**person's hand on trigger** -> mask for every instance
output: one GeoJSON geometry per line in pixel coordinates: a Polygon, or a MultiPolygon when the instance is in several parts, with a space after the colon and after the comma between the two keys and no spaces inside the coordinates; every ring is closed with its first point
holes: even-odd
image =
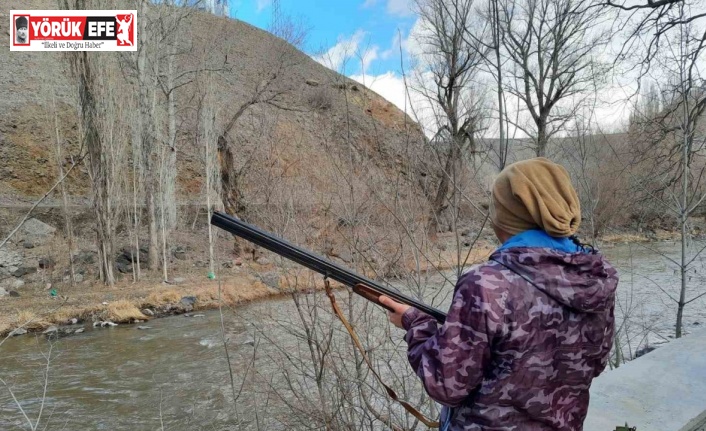
{"type": "Polygon", "coordinates": [[[394,325],[399,328],[404,329],[402,322],[402,317],[405,312],[411,307],[407,305],[397,302],[390,298],[385,296],[380,296],[379,299],[382,304],[395,310],[394,312],[388,310],[388,317],[390,322],[394,325]]]}

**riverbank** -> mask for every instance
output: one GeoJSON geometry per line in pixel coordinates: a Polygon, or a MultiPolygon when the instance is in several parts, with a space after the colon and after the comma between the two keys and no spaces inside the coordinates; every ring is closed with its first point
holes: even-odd
{"type": "MultiPolygon", "coordinates": [[[[118,324],[131,324],[165,316],[216,309],[221,304],[227,307],[234,307],[250,302],[289,294],[294,291],[307,292],[323,289],[322,279],[298,266],[273,264],[271,259],[241,260],[237,265],[219,275],[219,280],[209,280],[204,275],[204,271],[179,272],[172,284],[165,283],[149,274],[142,282],[134,283],[126,278],[109,287],[97,281],[85,281],[74,286],[63,284],[57,291],[57,296],[52,296],[46,285],[27,285],[21,289],[21,297],[0,297],[0,337],[5,337],[14,330],[23,329],[30,333],[43,331],[53,326],[59,327],[75,322],[90,324],[97,322],[110,322],[118,324]],[[221,300],[219,303],[219,283],[221,300]]],[[[459,255],[451,244],[455,238],[449,233],[447,238],[440,238],[442,243],[448,243],[444,250],[435,249],[435,255],[422,257],[417,261],[406,261],[403,268],[408,273],[423,273],[439,270],[449,270],[457,266],[459,261],[467,265],[482,262],[495,248],[495,244],[480,240],[472,250],[462,249],[459,255]]],[[[631,232],[613,233],[600,238],[599,244],[600,248],[613,248],[616,244],[674,240],[678,238],[678,232],[659,231],[649,235],[631,232]]],[[[370,273],[365,275],[375,279],[375,274],[370,273]]]]}
{"type": "MultiPolygon", "coordinates": [[[[23,288],[21,296],[0,298],[0,337],[6,337],[13,331],[18,334],[42,332],[53,326],[58,327],[75,323],[92,324],[102,322],[121,324],[139,323],[156,318],[178,314],[217,309],[221,304],[226,307],[234,307],[254,301],[290,294],[294,292],[312,293],[324,289],[323,278],[301,267],[294,268],[247,261],[240,264],[236,270],[216,280],[209,280],[201,274],[175,278],[176,284],[148,280],[140,282],[122,281],[111,287],[96,283],[62,287],[55,297],[51,295],[51,289],[37,286],[23,288]]],[[[463,250],[460,256],[453,250],[442,251],[420,264],[410,261],[405,264],[407,271],[423,273],[434,270],[448,270],[457,266],[459,261],[468,265],[484,261],[494,248],[491,244],[482,243],[471,250],[463,250]]],[[[365,274],[371,277],[375,274],[365,274]]]]}
{"type": "Polygon", "coordinates": [[[139,323],[155,318],[195,311],[218,308],[219,293],[223,304],[230,307],[255,300],[283,294],[283,292],[267,286],[261,281],[247,275],[224,278],[220,281],[185,281],[177,286],[164,283],[117,283],[113,288],[97,284],[87,286],[65,287],[59,296],[53,297],[47,292],[37,292],[27,293],[26,288],[21,297],[4,299],[0,304],[0,336],[4,337],[14,330],[20,329],[18,335],[25,332],[41,332],[52,326],[68,325],[72,323],[82,323],[109,322],[117,324],[139,323]]]}

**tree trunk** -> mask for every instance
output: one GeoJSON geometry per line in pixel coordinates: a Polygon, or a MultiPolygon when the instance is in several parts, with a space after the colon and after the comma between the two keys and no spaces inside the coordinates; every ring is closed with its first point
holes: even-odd
{"type": "Polygon", "coordinates": [[[546,135],[546,123],[547,119],[543,117],[540,117],[537,123],[537,142],[536,153],[537,157],[546,157],[547,136],[546,135]]]}
{"type": "Polygon", "coordinates": [[[499,159],[498,167],[501,172],[507,163],[508,143],[505,137],[505,116],[502,74],[502,64],[500,56],[500,27],[497,0],[492,0],[491,3],[493,42],[496,60],[496,70],[498,105],[499,142],[499,159]]]}
{"type": "Polygon", "coordinates": [[[153,123],[149,91],[153,86],[147,75],[147,53],[146,16],[146,0],[140,0],[140,13],[143,18],[139,20],[140,26],[138,56],[139,106],[140,115],[139,122],[142,152],[143,182],[148,223],[148,264],[151,269],[156,269],[158,260],[158,232],[156,216],[154,177],[154,133],[152,133],[153,123]]]}
{"type": "Polygon", "coordinates": [[[74,65],[79,82],[79,96],[81,111],[82,139],[88,151],[90,176],[92,181],[93,201],[93,208],[96,226],[96,234],[99,262],[99,271],[101,279],[105,284],[113,286],[114,282],[112,259],[113,255],[112,231],[110,221],[110,210],[108,190],[107,172],[104,159],[104,153],[96,119],[96,103],[94,93],[95,84],[90,61],[86,52],[79,52],[73,57],[74,65]]]}
{"type": "Polygon", "coordinates": [[[171,90],[168,95],[168,150],[165,162],[166,164],[164,187],[165,215],[167,231],[170,232],[176,228],[177,222],[177,209],[176,188],[177,166],[176,137],[177,133],[176,118],[176,91],[174,90],[175,58],[176,54],[174,53],[175,47],[173,42],[170,46],[171,53],[168,58],[168,71],[167,86],[171,90]]]}
{"type": "Polygon", "coordinates": [[[167,229],[165,193],[166,167],[166,158],[165,151],[169,151],[163,147],[161,153],[159,192],[160,200],[161,241],[161,249],[163,276],[163,281],[168,283],[168,271],[167,240],[167,229]]]}
{"type": "MultiPolygon", "coordinates": [[[[688,198],[689,176],[689,151],[690,147],[689,142],[689,127],[687,123],[686,127],[682,127],[683,136],[682,141],[682,187],[680,203],[681,208],[679,221],[681,234],[681,254],[680,271],[681,283],[677,314],[675,337],[679,339],[682,335],[683,315],[683,310],[686,304],[687,274],[687,269],[688,265],[687,258],[687,220],[689,213],[688,208],[689,202],[688,198]]],[[[686,111],[683,119],[688,122],[689,117],[686,111]]],[[[687,103],[686,97],[683,97],[684,111],[687,103]]]]}
{"type": "Polygon", "coordinates": [[[620,343],[618,334],[615,334],[614,338],[615,354],[614,368],[619,368],[622,362],[622,355],[620,343]]]}
{"type": "MultiPolygon", "coordinates": [[[[684,206],[683,213],[680,220],[681,226],[681,256],[680,275],[681,279],[680,291],[677,314],[675,334],[676,339],[682,337],[683,317],[683,311],[686,304],[687,272],[687,254],[686,245],[687,241],[686,220],[686,209],[684,206]]],[[[686,204],[685,193],[682,198],[682,204],[686,204]]],[[[689,180],[684,180],[684,188],[686,188],[689,180]]],[[[685,172],[683,177],[687,177],[686,172],[685,172]]]]}
{"type": "MultiPolygon", "coordinates": [[[[220,167],[220,171],[222,192],[222,196],[225,212],[234,216],[238,216],[245,208],[242,194],[240,190],[240,184],[238,172],[235,168],[233,153],[225,137],[221,136],[218,139],[218,156],[220,167]]],[[[233,237],[234,244],[233,250],[235,255],[239,255],[242,250],[238,237],[233,237]]]]}
{"type": "Polygon", "coordinates": [[[447,156],[443,172],[441,172],[441,176],[438,188],[432,206],[432,210],[429,222],[429,232],[433,235],[437,233],[439,221],[441,215],[445,207],[446,198],[448,193],[453,171],[455,170],[456,162],[459,156],[460,150],[455,138],[453,139],[448,150],[447,156]]]}
{"type": "MultiPolygon", "coordinates": [[[[211,197],[212,191],[212,181],[216,176],[218,171],[218,167],[214,166],[214,161],[211,150],[213,132],[214,126],[212,116],[209,110],[210,106],[202,106],[200,115],[201,127],[201,132],[199,136],[201,146],[203,146],[205,150],[206,198],[208,235],[209,247],[209,273],[215,275],[215,269],[214,246],[212,226],[210,222],[213,210],[211,197]]],[[[220,137],[219,139],[219,155],[220,153],[220,137]]],[[[210,97],[206,103],[211,103],[210,97]]]]}
{"type": "MultiPolygon", "coordinates": [[[[68,206],[68,197],[66,187],[62,180],[60,187],[62,198],[63,209],[65,225],[65,232],[68,244],[68,251],[70,267],[70,280],[71,286],[75,286],[75,268],[73,254],[74,245],[73,244],[73,232],[70,212],[68,206]]],[[[61,141],[58,118],[56,108],[56,99],[53,95],[53,111],[56,142],[56,156],[58,171],[58,179],[64,178],[64,173],[61,146],[61,141]]]]}
{"type": "Polygon", "coordinates": [[[135,282],[139,281],[141,277],[141,271],[139,235],[140,221],[138,210],[138,201],[137,182],[141,174],[139,166],[140,164],[139,160],[141,156],[141,149],[139,146],[141,142],[141,132],[139,129],[139,119],[138,121],[138,127],[135,128],[133,132],[133,174],[132,178],[133,194],[133,223],[134,239],[135,253],[133,253],[135,264],[133,267],[133,277],[135,282]]]}

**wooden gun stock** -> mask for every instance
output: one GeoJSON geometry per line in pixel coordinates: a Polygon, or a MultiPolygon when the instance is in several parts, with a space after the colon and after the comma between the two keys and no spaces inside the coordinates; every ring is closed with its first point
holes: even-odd
{"type": "Polygon", "coordinates": [[[378,298],[385,293],[380,292],[372,287],[361,284],[356,284],[352,289],[354,293],[358,294],[365,299],[376,304],[381,307],[382,307],[391,312],[394,312],[394,310],[386,305],[382,304],[378,298]]]}

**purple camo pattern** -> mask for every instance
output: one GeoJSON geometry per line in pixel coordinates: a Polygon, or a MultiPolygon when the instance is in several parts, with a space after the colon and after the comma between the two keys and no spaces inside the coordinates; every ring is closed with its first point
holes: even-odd
{"type": "Polygon", "coordinates": [[[592,379],[605,370],[611,348],[614,329],[614,304],[618,278],[616,270],[598,253],[567,253],[544,248],[517,247],[499,251],[492,255],[489,262],[471,268],[458,280],[445,324],[439,326],[431,316],[412,308],[403,315],[403,326],[407,331],[408,359],[430,397],[445,406],[453,407],[449,431],[507,431],[582,430],[589,403],[589,389],[592,379]]]}

